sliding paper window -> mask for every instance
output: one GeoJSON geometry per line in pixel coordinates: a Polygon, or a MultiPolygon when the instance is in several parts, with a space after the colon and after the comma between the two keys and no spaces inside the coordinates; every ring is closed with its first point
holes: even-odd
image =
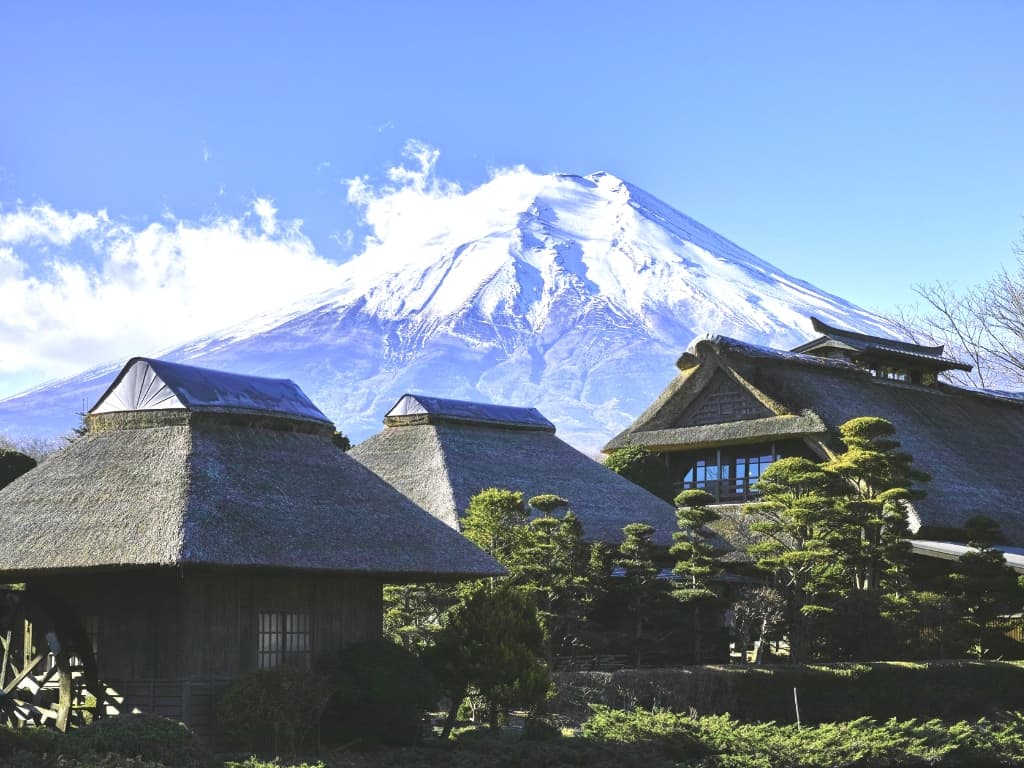
{"type": "Polygon", "coordinates": [[[274,668],[286,663],[308,669],[310,665],[311,655],[311,624],[310,615],[303,613],[273,612],[260,612],[258,616],[259,627],[258,636],[258,669],[264,670],[274,668]]]}

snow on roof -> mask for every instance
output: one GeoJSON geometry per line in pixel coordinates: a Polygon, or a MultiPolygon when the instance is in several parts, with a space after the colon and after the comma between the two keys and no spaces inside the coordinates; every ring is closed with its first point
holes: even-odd
{"type": "Polygon", "coordinates": [[[475,422],[524,428],[541,429],[554,432],[556,427],[535,408],[521,407],[449,399],[411,394],[405,394],[399,400],[385,415],[385,423],[398,417],[397,422],[401,424],[401,417],[414,416],[424,416],[464,422],[475,422]]]}
{"type": "Polygon", "coordinates": [[[243,411],[281,415],[328,423],[332,423],[293,381],[286,379],[274,379],[231,373],[185,365],[152,358],[137,357],[130,359],[112,384],[88,413],[92,414],[131,411],[181,409],[188,410],[243,411]]]}

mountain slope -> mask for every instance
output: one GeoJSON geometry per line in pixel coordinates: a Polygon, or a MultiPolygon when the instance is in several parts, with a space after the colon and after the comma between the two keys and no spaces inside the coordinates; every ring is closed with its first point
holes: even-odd
{"type": "MultiPolygon", "coordinates": [[[[791,347],[811,336],[808,316],[870,332],[886,331],[878,318],[777,269],[643,191],[611,175],[538,175],[522,169],[500,175],[462,197],[459,208],[428,211],[400,230],[388,230],[343,268],[336,284],[302,301],[163,353],[171,359],[239,371],[294,379],[356,441],[377,430],[385,410],[405,391],[536,406],[558,426],[560,435],[584,450],[593,451],[651,402],[672,374],[672,363],[696,334],[714,332],[777,347],[791,347]]],[[[90,406],[117,365],[113,364],[0,402],[0,430],[15,434],[51,433],[69,428],[84,405],[90,406]]]]}

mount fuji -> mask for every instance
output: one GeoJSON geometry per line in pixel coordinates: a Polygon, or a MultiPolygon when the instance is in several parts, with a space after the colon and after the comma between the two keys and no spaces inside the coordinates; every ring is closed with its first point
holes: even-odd
{"type": "MultiPolygon", "coordinates": [[[[449,209],[423,210],[408,227],[392,226],[367,242],[364,252],[340,267],[336,283],[305,299],[156,355],[172,360],[250,374],[292,378],[356,443],[379,429],[384,412],[405,392],[536,407],[557,425],[560,436],[591,454],[647,406],[673,375],[673,362],[697,334],[716,333],[786,349],[810,338],[809,316],[869,333],[888,333],[883,319],[784,273],[640,189],[612,175],[540,175],[521,169],[498,175],[465,196],[456,216],[449,209]]],[[[56,435],[75,425],[78,412],[92,405],[120,366],[120,360],[0,401],[0,433],[16,436],[56,435]]]]}

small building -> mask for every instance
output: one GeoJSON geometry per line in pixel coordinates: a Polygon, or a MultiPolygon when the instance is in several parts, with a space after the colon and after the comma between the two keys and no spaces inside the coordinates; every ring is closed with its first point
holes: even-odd
{"type": "Polygon", "coordinates": [[[640,521],[655,527],[655,542],[667,546],[676,527],[674,507],[568,445],[556,436],[556,427],[536,409],[461,401],[406,393],[384,416],[384,429],[352,449],[350,455],[454,530],[459,528],[459,518],[475,494],[493,486],[523,492],[526,499],[538,494],[555,494],[567,499],[583,526],[587,540],[621,543],[623,526],[640,521]]]}
{"type": "Polygon", "coordinates": [[[308,664],[319,654],[382,634],[382,584],[412,580],[451,580],[498,575],[504,570],[489,556],[423,510],[333,445],[333,425],[294,383],[208,370],[153,359],[133,358],[87,415],[88,432],[0,491],[0,583],[23,582],[68,606],[90,637],[101,677],[127,707],[181,718],[203,732],[213,725],[212,696],[225,682],[244,673],[288,663],[308,664]]]}
{"type": "MultiPolygon", "coordinates": [[[[927,495],[913,504],[909,524],[917,539],[964,540],[963,524],[974,515],[985,515],[999,524],[1008,544],[1024,544],[1024,515],[1020,510],[1020,484],[1014,461],[1024,443],[1024,396],[958,387],[939,381],[942,371],[971,368],[943,355],[943,347],[929,347],[841,330],[811,319],[819,337],[791,351],[774,350],[719,336],[699,338],[677,361],[678,375],[646,411],[602,449],[607,452],[626,444],[642,445],[660,457],[677,488],[705,488],[723,504],[740,504],[756,496],[756,483],[764,469],[780,457],[803,456],[819,462],[842,450],[837,426],[855,417],[874,416],[890,420],[902,447],[932,479],[921,486],[927,495]]],[[[730,524],[743,527],[743,521],[735,518],[730,524]]],[[[750,532],[733,531],[734,539],[750,532]]]]}

